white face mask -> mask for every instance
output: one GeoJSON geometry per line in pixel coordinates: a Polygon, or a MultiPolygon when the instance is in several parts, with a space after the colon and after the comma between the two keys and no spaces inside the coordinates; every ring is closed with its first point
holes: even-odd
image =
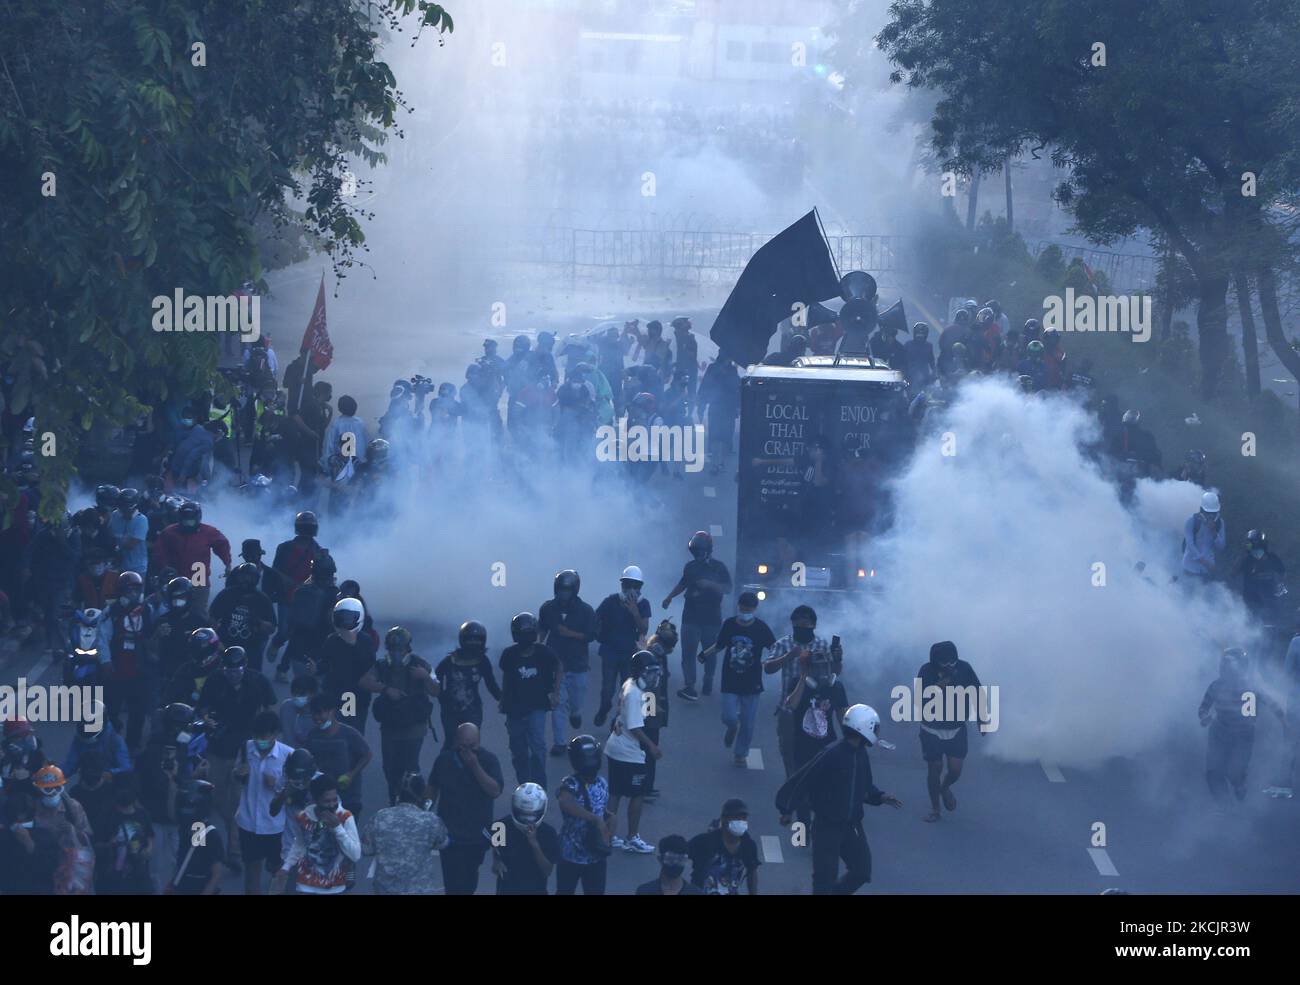
{"type": "Polygon", "coordinates": [[[58,806],[62,799],[63,793],[62,789],[51,792],[42,793],[42,801],[45,807],[50,808],[54,808],[58,806]]]}
{"type": "Polygon", "coordinates": [[[748,828],[748,824],[747,820],[730,820],[727,826],[729,831],[733,836],[740,837],[746,834],[748,828]]]}

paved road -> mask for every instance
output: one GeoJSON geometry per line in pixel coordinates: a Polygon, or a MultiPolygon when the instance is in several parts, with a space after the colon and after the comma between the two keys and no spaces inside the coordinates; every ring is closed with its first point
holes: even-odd
{"type": "MultiPolygon", "coordinates": [[[[865,893],[1096,893],[1111,887],[1138,893],[1279,893],[1300,891],[1300,847],[1295,838],[1300,801],[1273,801],[1258,792],[1270,770],[1271,731],[1262,732],[1249,801],[1232,817],[1213,816],[1201,776],[1202,749],[1166,750],[1141,761],[1117,761],[1087,772],[1040,763],[1010,764],[985,756],[975,735],[964,778],[956,788],[960,807],[938,824],[921,823],[926,808],[925,774],[914,727],[885,721],[883,728],[899,748],[871,754],[878,785],[903,799],[903,809],[868,808],[867,825],[875,860],[875,880],[865,893]],[[1104,848],[1095,845],[1093,824],[1105,824],[1104,848]]],[[[763,695],[756,738],[748,769],[736,768],[722,740],[717,694],[693,706],[674,697],[659,770],[660,800],[646,807],[641,832],[651,843],[672,832],[690,836],[703,831],[727,797],[739,796],[752,806],[751,832],[762,848],[762,893],[808,893],[810,885],[809,850],[791,845],[789,832],[779,828],[772,802],[783,775],[774,732],[775,696],[769,691],[763,695]]],[[[634,519],[619,530],[599,533],[627,542],[627,557],[637,557],[635,546],[668,529],[684,563],[686,539],[693,528],[713,529],[719,558],[734,561],[734,480],[706,471],[659,484],[662,505],[653,511],[654,531],[634,519]]],[[[626,893],[658,871],[654,857],[616,854],[609,866],[609,892],[626,893]]],[[[890,683],[848,668],[849,700],[866,700],[884,712],[890,683]]],[[[457,617],[442,623],[412,625],[420,653],[439,654],[449,648],[457,617]]],[[[508,786],[513,783],[504,726],[490,715],[482,741],[502,758],[508,786]]],[[[660,618],[659,601],[675,579],[676,570],[661,564],[647,575],[646,593],[660,618]]],[[[383,784],[377,761],[364,779],[368,805],[378,806],[383,784]]],[[[47,746],[60,753],[69,741],[69,726],[42,726],[47,746]]],[[[11,659],[3,677],[10,683],[36,659],[30,656],[11,659]]],[[[567,761],[550,759],[547,781],[553,789],[567,761]]],[[[589,575],[582,594],[594,603],[604,592],[589,575]]],[[[421,766],[427,771],[438,747],[426,741],[421,766]]],[[[774,610],[763,613],[780,635],[784,622],[774,610]]],[[[597,698],[593,687],[584,718],[589,725],[597,698]]],[[[224,891],[241,892],[241,879],[231,875],[224,891]]],[[[506,626],[495,618],[489,629],[498,641],[506,626]]],[[[486,865],[479,892],[494,891],[486,865]]],[[[379,731],[372,721],[368,735],[377,751],[379,731]]],[[[856,641],[845,639],[851,664],[856,641]]],[[[559,822],[553,804],[548,819],[559,822]]],[[[671,614],[680,618],[680,599],[671,614]]]]}

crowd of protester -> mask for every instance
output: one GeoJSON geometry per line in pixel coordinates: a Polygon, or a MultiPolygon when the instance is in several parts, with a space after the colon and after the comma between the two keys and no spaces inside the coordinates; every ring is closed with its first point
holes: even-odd
{"type": "MultiPolygon", "coordinates": [[[[487,627],[471,619],[459,627],[456,647],[439,661],[416,654],[412,632],[400,625],[383,632],[356,580],[340,580],[316,510],[300,508],[292,535],[268,551],[257,538],[240,540],[237,558],[228,534],[204,522],[201,498],[222,470],[247,477],[241,488],[279,488],[298,507],[329,506],[320,516],[344,516],[350,502],[394,473],[458,461],[464,447],[493,449],[499,464],[539,461],[590,470],[593,431],[617,421],[706,427],[713,471],[725,469],[739,409],[740,367],[723,355],[705,365],[689,318],[640,325],[639,319],[569,338],[515,336],[506,358],[493,338],[485,341],[462,383],[398,380],[373,432],[356,400],[315,379],[306,355],[278,377],[273,352],[264,341],[253,348],[233,382],[176,407],[154,430],[143,488],[100,485],[94,504],[52,522],[35,515],[37,471],[29,446],[12,468],[25,492],[1,543],[0,630],[37,637],[67,683],[103,687],[105,724],[99,732],[76,731],[68,749],[47,750],[40,729],[21,719],[4,722],[0,891],[74,893],[216,893],[229,873],[242,873],[245,892],[347,893],[357,883],[358,863],[374,858],[373,891],[474,893],[488,857],[500,893],[603,893],[613,852],[658,854],[658,879],[637,891],[651,894],[758,892],[758,851],[740,798],[726,798],[717,816],[692,837],[642,837],[643,806],[657,796],[657,764],[672,697],[692,704],[711,699],[716,685],[724,745],[744,768],[753,747],[765,677],[779,675],[777,738],[788,780],[777,800],[782,819],[813,825],[814,892],[853,892],[871,877],[870,854],[862,831],[862,804],[899,805],[872,783],[865,750],[878,743],[878,716],[850,702],[838,638],[818,632],[817,612],[801,604],[778,630],[759,617],[756,594],[736,591],[710,536],[698,531],[687,544],[691,559],[662,602],[685,598],[680,622],[654,622],[641,569],[634,564],[595,606],[582,599],[579,573],[556,574],[550,598],[511,620],[510,644],[489,658],[487,627]],[[516,786],[481,739],[486,690],[503,716],[516,786]],[[427,775],[419,755],[430,736],[442,745],[427,775]],[[568,769],[556,785],[547,765],[554,758],[568,769]],[[681,685],[670,687],[671,663],[680,667],[681,685]]],[[[1102,421],[1102,447],[1122,486],[1162,472],[1160,452],[1134,409],[1120,415],[1085,364],[1069,364],[1059,336],[1030,319],[1017,331],[996,301],[963,303],[939,334],[936,355],[924,323],[907,342],[880,328],[869,340],[871,357],[902,371],[919,420],[971,375],[1007,374],[1027,393],[1079,389],[1102,421]]],[[[1235,579],[1248,608],[1279,640],[1277,656],[1290,680],[1300,677],[1300,636],[1285,610],[1285,567],[1258,529],[1230,539],[1216,492],[1185,522],[1181,576],[1188,582],[1235,579]],[[1245,555],[1232,567],[1229,543],[1243,543],[1245,555]]],[[[1244,796],[1256,720],[1232,696],[1251,683],[1258,663],[1238,648],[1228,650],[1199,711],[1209,730],[1207,782],[1221,804],[1244,796]]],[[[952,791],[966,754],[964,723],[945,722],[922,732],[933,822],[957,804],[952,791]]],[[[787,333],[766,362],[789,365],[806,354],[832,354],[843,344],[835,320],[787,333]]],[[[939,682],[979,685],[955,644],[937,643],[920,675],[939,682]]],[[[637,482],[681,480],[681,474],[652,462],[627,473],[637,482]]],[[[1190,452],[1176,476],[1206,486],[1206,458],[1190,452]]]]}

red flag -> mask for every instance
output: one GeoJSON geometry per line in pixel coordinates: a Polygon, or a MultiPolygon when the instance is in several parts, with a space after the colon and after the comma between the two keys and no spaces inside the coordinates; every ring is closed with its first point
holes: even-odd
{"type": "Polygon", "coordinates": [[[332,363],[333,349],[327,330],[324,284],[323,273],[312,315],[304,334],[300,349],[304,352],[310,352],[310,363],[316,371],[324,371],[332,363]]]}

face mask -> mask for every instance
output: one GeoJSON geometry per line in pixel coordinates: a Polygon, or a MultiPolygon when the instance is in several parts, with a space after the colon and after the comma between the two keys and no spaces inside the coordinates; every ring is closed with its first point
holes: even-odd
{"type": "Polygon", "coordinates": [[[747,832],[748,824],[747,820],[730,820],[728,823],[728,831],[734,836],[738,837],[742,836],[747,832]]]}
{"type": "Polygon", "coordinates": [[[182,419],[180,423],[182,428],[188,429],[193,427],[196,422],[192,419],[182,419]]]}
{"type": "Polygon", "coordinates": [[[573,597],[573,592],[566,590],[562,590],[555,593],[555,597],[557,601],[564,602],[570,601],[573,597]]]}
{"type": "Polygon", "coordinates": [[[264,740],[259,739],[254,740],[256,749],[263,752],[269,751],[274,746],[274,740],[264,740]]]}
{"type": "Polygon", "coordinates": [[[684,873],[685,865],[673,863],[674,864],[663,863],[661,870],[662,874],[670,879],[675,879],[679,877],[684,873]]]}
{"type": "Polygon", "coordinates": [[[332,720],[326,720],[326,721],[319,723],[315,726],[318,730],[325,731],[329,729],[333,724],[332,720]]]}
{"type": "Polygon", "coordinates": [[[801,644],[806,644],[811,643],[814,639],[815,633],[813,628],[809,627],[792,627],[792,635],[795,642],[801,644]]]}
{"type": "Polygon", "coordinates": [[[639,601],[641,593],[640,589],[632,588],[623,590],[623,596],[626,600],[634,602],[639,601]]]}
{"type": "Polygon", "coordinates": [[[53,808],[58,806],[62,799],[63,793],[61,789],[55,791],[42,794],[42,803],[48,808],[53,808]]]}
{"type": "Polygon", "coordinates": [[[34,821],[26,821],[13,826],[23,829],[31,830],[34,826],[34,821]]]}
{"type": "Polygon", "coordinates": [[[748,624],[753,622],[755,618],[755,613],[751,612],[742,612],[737,612],[737,621],[743,624],[748,624]]]}
{"type": "Polygon", "coordinates": [[[187,599],[174,599],[172,602],[172,609],[181,609],[187,606],[187,599]]]}
{"type": "Polygon", "coordinates": [[[296,696],[292,698],[292,702],[295,707],[300,709],[306,707],[309,699],[305,696],[296,696]]]}

